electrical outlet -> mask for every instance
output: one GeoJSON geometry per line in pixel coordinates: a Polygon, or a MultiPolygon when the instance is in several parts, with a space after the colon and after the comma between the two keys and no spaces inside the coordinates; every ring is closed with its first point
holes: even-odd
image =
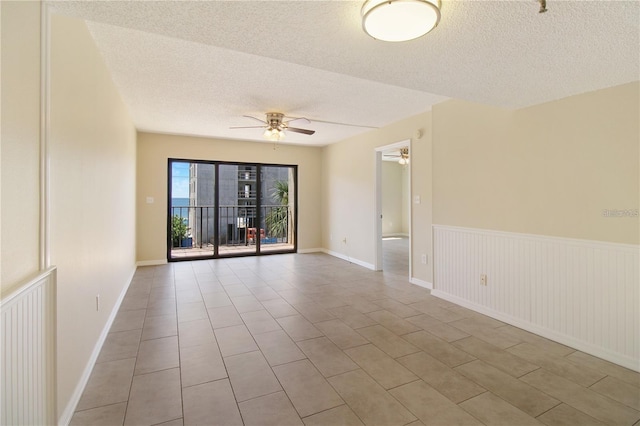
{"type": "Polygon", "coordinates": [[[480,285],[487,286],[487,275],[485,274],[481,274],[480,279],[480,285]]]}
{"type": "Polygon", "coordinates": [[[427,258],[427,254],[422,254],[421,259],[422,264],[427,264],[428,260],[427,258]]]}
{"type": "Polygon", "coordinates": [[[345,237],[343,237],[342,242],[344,244],[348,243],[347,242],[347,238],[345,237]]]}
{"type": "Polygon", "coordinates": [[[99,293],[96,297],[96,311],[99,311],[100,309],[100,295],[99,293]]]}

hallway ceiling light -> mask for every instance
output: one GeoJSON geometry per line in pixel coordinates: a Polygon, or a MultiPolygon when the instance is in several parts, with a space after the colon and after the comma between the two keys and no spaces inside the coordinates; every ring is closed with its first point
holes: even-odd
{"type": "Polygon", "coordinates": [[[438,25],[440,18],[439,0],[366,0],[361,10],[363,30],[375,39],[392,42],[408,41],[423,36],[438,25]]]}

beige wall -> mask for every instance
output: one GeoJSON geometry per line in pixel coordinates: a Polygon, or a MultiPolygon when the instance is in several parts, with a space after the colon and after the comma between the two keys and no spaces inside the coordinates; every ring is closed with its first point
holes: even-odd
{"type": "Polygon", "coordinates": [[[167,171],[169,158],[205,160],[234,161],[291,165],[298,165],[298,250],[312,249],[321,247],[320,193],[321,169],[320,163],[321,155],[321,148],[279,144],[275,150],[273,144],[214,139],[145,133],[139,133],[137,153],[137,192],[137,260],[141,262],[166,260],[167,237],[167,171]],[[146,203],[147,196],[155,199],[153,204],[146,203]]]}
{"type": "Polygon", "coordinates": [[[51,31],[51,219],[51,260],[58,268],[58,415],[69,409],[68,405],[118,298],[126,287],[135,269],[135,154],[136,131],[84,21],[53,15],[51,31]],[[99,293],[101,310],[96,310],[96,297],[99,293]]]}
{"type": "Polygon", "coordinates": [[[0,225],[1,235],[1,255],[2,263],[0,285],[0,292],[6,292],[39,271],[39,202],[40,90],[40,2],[1,1],[1,64],[1,154],[0,158],[1,180],[1,198],[2,212],[0,225]]]}
{"type": "Polygon", "coordinates": [[[397,161],[383,161],[382,166],[382,235],[395,235],[403,233],[403,213],[406,213],[406,208],[403,210],[403,184],[405,184],[403,177],[403,166],[399,165],[397,161]]]}
{"type": "Polygon", "coordinates": [[[432,278],[431,260],[426,266],[420,262],[422,253],[431,256],[431,112],[425,112],[390,125],[324,148],[323,153],[323,198],[322,212],[323,246],[329,250],[372,265],[375,263],[375,148],[410,139],[418,129],[423,129],[423,136],[419,139],[413,139],[411,146],[411,196],[420,196],[421,204],[412,203],[412,221],[413,277],[430,283],[432,278]],[[341,242],[346,236],[347,244],[341,242]]]}
{"type": "Polygon", "coordinates": [[[434,198],[434,223],[438,224],[634,244],[639,242],[639,217],[607,218],[601,212],[606,209],[639,209],[639,136],[639,86],[637,82],[567,98],[516,111],[507,111],[456,100],[436,105],[433,110],[434,169],[433,174],[434,198]]]}

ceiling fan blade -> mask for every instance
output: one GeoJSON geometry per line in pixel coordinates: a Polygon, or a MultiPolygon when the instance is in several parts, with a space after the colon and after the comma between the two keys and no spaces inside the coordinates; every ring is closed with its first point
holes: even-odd
{"type": "Polygon", "coordinates": [[[305,117],[287,117],[285,118],[290,118],[290,120],[288,120],[284,123],[287,124],[295,121],[302,120],[306,121],[308,123],[312,123],[310,122],[312,121],[305,117]]]}
{"type": "Polygon", "coordinates": [[[353,127],[368,128],[373,129],[377,129],[378,127],[362,125],[353,124],[337,122],[321,120],[311,119],[310,121],[319,123],[323,123],[330,124],[346,126],[353,127]]]}
{"type": "Polygon", "coordinates": [[[252,116],[247,115],[243,115],[243,117],[245,117],[253,119],[258,121],[264,124],[269,124],[266,121],[252,116]]]}
{"type": "Polygon", "coordinates": [[[287,127],[286,130],[288,131],[305,134],[308,135],[312,135],[316,132],[313,130],[304,129],[289,127],[287,127]]]}
{"type": "Polygon", "coordinates": [[[239,129],[256,128],[264,128],[268,127],[266,124],[262,126],[241,126],[229,127],[229,129],[239,129]]]}

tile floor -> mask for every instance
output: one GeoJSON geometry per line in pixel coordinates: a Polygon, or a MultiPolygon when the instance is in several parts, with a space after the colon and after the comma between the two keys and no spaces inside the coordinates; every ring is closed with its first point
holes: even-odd
{"type": "Polygon", "coordinates": [[[324,254],[300,254],[186,262],[138,269],[73,417],[72,425],[428,425],[640,425],[640,378],[639,374],[431,296],[428,290],[408,284],[405,274],[377,273],[324,254]]]}

